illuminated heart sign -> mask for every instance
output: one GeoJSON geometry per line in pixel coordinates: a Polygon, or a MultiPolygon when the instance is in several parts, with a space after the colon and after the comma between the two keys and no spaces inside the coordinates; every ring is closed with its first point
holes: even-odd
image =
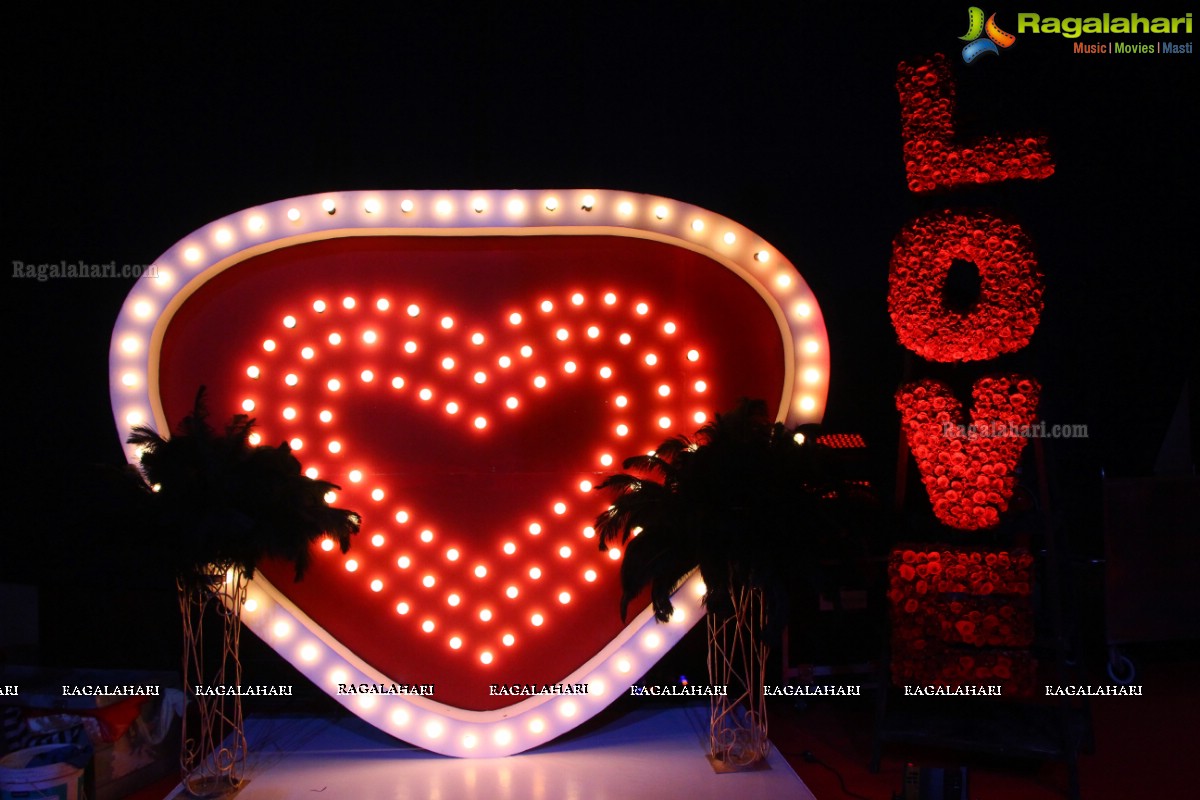
{"type": "Polygon", "coordinates": [[[119,432],[147,421],[163,431],[187,414],[198,385],[207,385],[214,421],[242,412],[255,416],[262,443],[288,441],[309,474],[343,486],[331,501],[362,513],[363,527],[348,554],[322,541],[303,581],[294,583],[289,564],[268,563],[250,586],[245,623],[323,689],[379,729],[434,751],[457,756],[503,756],[538,745],[589,718],[618,696],[703,615],[698,576],[678,589],[676,619],[658,626],[648,607],[626,626],[618,617],[620,549],[600,551],[591,523],[607,502],[590,489],[627,456],[646,451],[668,436],[691,431],[744,396],[771,398],[788,424],[819,420],[824,409],[829,363],[824,325],[814,296],[788,261],[749,230],[717,214],[663,198],[606,191],[362,192],[308,196],[243,211],[202,228],[165,253],[127,298],[112,340],[112,400],[119,432]]]}

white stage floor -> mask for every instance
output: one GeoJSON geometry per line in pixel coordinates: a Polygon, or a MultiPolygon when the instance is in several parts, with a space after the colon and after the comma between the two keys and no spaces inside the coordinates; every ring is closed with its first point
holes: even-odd
{"type": "MultiPolygon", "coordinates": [[[[523,754],[499,759],[459,759],[440,756],[399,743],[355,718],[333,719],[290,717],[250,720],[246,726],[251,752],[247,784],[237,796],[238,800],[466,800],[626,800],[673,798],[692,800],[754,800],[816,800],[785,760],[772,749],[767,770],[715,775],[706,758],[707,706],[637,710],[523,754]]],[[[188,797],[178,788],[167,799],[188,797]]]]}

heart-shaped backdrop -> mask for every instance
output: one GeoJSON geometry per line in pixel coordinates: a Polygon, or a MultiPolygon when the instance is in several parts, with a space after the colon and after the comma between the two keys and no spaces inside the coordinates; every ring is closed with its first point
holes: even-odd
{"type": "MultiPolygon", "coordinates": [[[[481,729],[447,742],[445,723],[500,723],[537,708],[546,698],[494,694],[491,686],[586,683],[605,697],[568,700],[569,724],[588,718],[653,663],[624,656],[609,688],[594,670],[645,627],[640,649],[655,658],[700,617],[694,593],[665,637],[642,614],[627,626],[618,616],[620,550],[600,551],[591,523],[608,502],[590,489],[630,455],[649,450],[667,436],[691,432],[742,397],[780,398],[781,419],[817,418],[824,401],[828,358],[817,304],[789,264],[742,228],[716,215],[659,198],[592,192],[570,208],[539,204],[555,228],[516,224],[508,196],[506,227],[481,227],[480,218],[502,198],[409,192],[300,198],[226,219],[184,240],[158,262],[158,275],[135,287],[113,340],[114,406],[122,433],[143,413],[129,404],[139,391],[160,430],[186,415],[199,385],[207,386],[214,421],[248,412],[263,443],[289,442],[308,473],[344,487],[331,502],[361,512],[364,526],[347,554],[323,541],[303,582],[293,582],[289,564],[267,563],[254,583],[246,623],[329,691],[360,682],[434,686],[431,697],[410,697],[389,716],[388,731],[445,753],[494,754],[527,748],[564,728],[531,717],[522,737],[481,729]],[[403,216],[430,207],[436,220],[398,230],[381,220],[390,205],[403,216]],[[412,736],[395,723],[413,712],[433,712],[412,736]],[[654,225],[596,226],[610,216],[651,219],[654,225]],[[299,627],[316,636],[298,645],[299,627]],[[712,240],[734,253],[712,253],[712,240]]],[[[373,695],[338,696],[365,717],[379,704],[373,695]]]]}

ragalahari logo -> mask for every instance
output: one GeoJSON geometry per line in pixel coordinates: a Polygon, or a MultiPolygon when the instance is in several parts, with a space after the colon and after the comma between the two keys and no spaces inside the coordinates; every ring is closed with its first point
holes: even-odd
{"type": "Polygon", "coordinates": [[[981,8],[972,6],[968,11],[968,33],[958,38],[969,43],[962,49],[962,56],[965,63],[970,64],[977,58],[986,53],[998,55],[1000,48],[1008,49],[1016,40],[1015,36],[1000,29],[995,21],[995,13],[988,17],[985,24],[984,12],[981,8]],[[981,38],[985,33],[987,38],[981,38]]]}

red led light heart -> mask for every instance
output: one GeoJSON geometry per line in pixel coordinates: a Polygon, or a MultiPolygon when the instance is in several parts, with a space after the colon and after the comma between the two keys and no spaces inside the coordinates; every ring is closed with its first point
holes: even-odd
{"type": "Polygon", "coordinates": [[[724,218],[672,201],[611,193],[395,193],[301,198],[241,213],[199,231],[160,258],[158,278],[135,286],[113,338],[113,400],[119,428],[152,418],[161,430],[187,413],[197,386],[206,384],[214,419],[244,412],[256,418],[262,443],[289,441],[306,471],[342,486],[333,502],[362,513],[363,529],[345,555],[327,542],[299,584],[287,565],[267,563],[252,585],[246,623],[327,692],[382,729],[442,753],[500,756],[531,747],[597,713],[698,619],[702,587],[691,581],[674,622],[658,630],[647,612],[626,624],[618,616],[620,551],[601,552],[589,526],[608,501],[590,490],[628,456],[647,451],[669,435],[691,431],[744,396],[777,399],[788,423],[820,419],[828,373],[828,350],[816,300],[790,265],[751,233],[724,218]],[[431,697],[345,697],[336,688],[362,681],[434,686],[431,697]],[[571,683],[588,687],[584,697],[554,698],[493,694],[491,685],[571,683]]]}
{"type": "MultiPolygon", "coordinates": [[[[311,471],[346,484],[338,502],[364,511],[367,541],[343,556],[330,546],[328,559],[395,608],[399,618],[386,623],[402,635],[451,649],[442,665],[429,665],[430,677],[456,672],[469,676],[472,658],[486,668],[475,684],[478,694],[513,656],[513,649],[561,633],[585,594],[599,596],[601,609],[608,602],[621,551],[599,552],[591,522],[604,500],[589,494],[593,481],[620,461],[631,444],[702,424],[710,415],[712,367],[678,324],[646,303],[611,291],[592,295],[579,292],[541,296],[484,324],[410,303],[373,298],[374,309],[357,309],[360,299],[320,300],[283,324],[246,371],[244,403],[265,418],[263,436],[289,439],[311,471]],[[440,486],[434,499],[415,492],[404,458],[381,465],[378,454],[365,454],[360,431],[344,421],[361,399],[409,410],[447,440],[459,438],[464,450],[462,461],[422,467],[438,475],[466,473],[477,453],[488,453],[487,468],[502,466],[519,430],[528,450],[528,434],[547,423],[556,403],[594,418],[586,436],[543,481],[524,487],[530,504],[499,521],[487,510],[500,504],[490,493],[521,491],[509,481],[489,476],[464,482],[460,497],[440,486]],[[490,532],[481,542],[467,532],[475,528],[490,532]],[[314,380],[325,390],[313,393],[307,385],[314,380]]],[[[512,681],[526,683],[537,670],[525,664],[512,681]]],[[[570,430],[559,424],[555,438],[570,430]]]]}

